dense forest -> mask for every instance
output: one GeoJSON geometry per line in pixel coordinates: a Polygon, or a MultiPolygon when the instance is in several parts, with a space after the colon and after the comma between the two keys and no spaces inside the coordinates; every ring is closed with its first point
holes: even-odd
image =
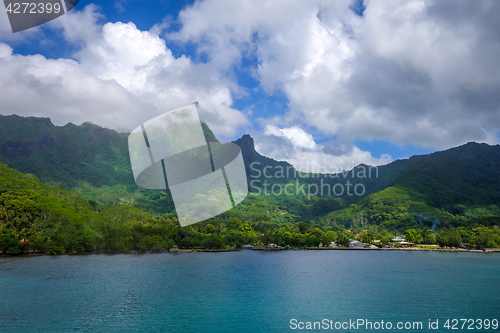
{"type": "MultiPolygon", "coordinates": [[[[407,241],[420,244],[438,244],[444,247],[494,248],[500,246],[500,146],[471,143],[444,151],[397,161],[375,169],[370,177],[361,177],[370,167],[361,165],[337,174],[306,174],[298,172],[288,163],[276,161],[261,155],[255,150],[252,138],[248,134],[235,141],[241,148],[245,162],[251,192],[242,204],[212,219],[187,227],[180,228],[169,191],[139,189],[135,184],[128,159],[127,135],[91,124],[55,126],[47,118],[24,118],[16,116],[0,116],[0,162],[0,193],[0,251],[5,254],[40,253],[118,252],[167,250],[174,247],[185,248],[201,247],[216,249],[231,246],[238,248],[245,244],[267,245],[272,244],[294,248],[328,246],[334,241],[340,246],[348,246],[349,240],[357,239],[364,243],[379,246],[389,245],[395,236],[404,236],[407,241]],[[332,185],[347,182],[364,184],[363,195],[332,195],[300,191],[300,187],[312,188],[326,183],[332,185]],[[263,182],[287,189],[287,195],[269,195],[263,182]],[[266,172],[270,172],[276,177],[266,178],[266,172]],[[290,171],[278,175],[279,170],[290,171]]],[[[202,125],[208,141],[217,141],[207,125],[202,125]]]]}

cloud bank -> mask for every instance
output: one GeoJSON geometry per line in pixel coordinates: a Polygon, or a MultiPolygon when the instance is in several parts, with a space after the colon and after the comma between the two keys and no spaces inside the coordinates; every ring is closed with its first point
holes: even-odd
{"type": "Polygon", "coordinates": [[[57,123],[90,121],[112,128],[129,129],[156,115],[197,100],[203,108],[200,114],[216,134],[230,138],[240,128],[250,125],[251,112],[235,110],[232,102],[248,93],[248,88],[237,85],[236,73],[241,70],[249,71],[266,94],[282,91],[288,100],[287,112],[253,120],[262,126],[254,131],[258,150],[277,159],[286,159],[297,167],[308,161],[323,165],[360,163],[382,164],[392,160],[388,154],[377,158],[353,145],[354,140],[383,140],[399,145],[409,144],[424,148],[443,149],[470,141],[498,143],[500,127],[500,19],[500,2],[493,0],[474,1],[462,0],[364,0],[310,0],[243,1],[203,0],[185,8],[178,15],[178,30],[172,31],[171,25],[159,23],[149,31],[140,31],[132,22],[99,24],[102,18],[97,7],[90,5],[81,11],[73,11],[50,24],[52,28],[61,30],[67,43],[78,46],[80,50],[70,59],[47,59],[40,55],[24,56],[13,54],[11,46],[0,42],[0,109],[3,114],[38,115],[49,116],[57,123]],[[187,56],[174,57],[166,42],[195,46],[197,55],[206,55],[207,62],[194,61],[187,56]],[[319,145],[305,129],[333,140],[319,145]]]}
{"type": "Polygon", "coordinates": [[[175,58],[162,39],[155,32],[141,31],[131,22],[98,24],[100,15],[96,6],[90,4],[82,11],[71,12],[50,24],[55,29],[61,29],[66,42],[80,47],[73,59],[48,59],[40,55],[25,56],[12,54],[12,47],[0,42],[0,87],[0,109],[3,114],[38,115],[49,117],[57,124],[91,122],[116,129],[129,130],[157,115],[197,101],[201,104],[200,115],[218,135],[231,137],[239,126],[247,125],[248,121],[242,112],[231,108],[233,91],[238,89],[236,85],[222,76],[208,64],[196,64],[185,56],[175,58]]]}
{"type": "Polygon", "coordinates": [[[398,144],[412,144],[425,148],[446,148],[472,140],[497,143],[500,126],[500,69],[498,57],[500,53],[500,3],[494,0],[476,1],[389,0],[363,1],[366,8],[361,17],[352,10],[353,1],[276,1],[228,2],[221,0],[206,0],[195,4],[181,12],[179,16],[183,26],[181,30],[168,36],[184,42],[197,42],[199,52],[205,52],[217,67],[225,69],[251,54],[258,58],[254,74],[266,91],[282,90],[289,100],[289,112],[278,119],[274,118],[268,123],[289,126],[298,123],[312,127],[324,134],[337,136],[343,140],[386,140],[398,144]]]}
{"type": "Polygon", "coordinates": [[[391,156],[387,154],[383,154],[380,158],[374,158],[369,151],[363,151],[354,145],[347,142],[341,142],[338,140],[333,140],[329,142],[318,144],[314,141],[313,136],[297,126],[293,126],[288,128],[280,128],[273,125],[267,125],[264,131],[255,136],[256,150],[260,153],[266,156],[271,156],[276,159],[287,161],[300,171],[326,173],[326,172],[335,173],[350,169],[362,163],[375,166],[382,165],[389,163],[393,160],[391,156]]]}

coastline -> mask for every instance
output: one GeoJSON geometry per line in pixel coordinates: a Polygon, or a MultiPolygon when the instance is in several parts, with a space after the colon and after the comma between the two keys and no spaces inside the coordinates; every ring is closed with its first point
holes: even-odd
{"type": "Polygon", "coordinates": [[[351,250],[356,251],[417,251],[415,252],[423,251],[446,252],[460,252],[483,253],[500,253],[500,248],[487,249],[483,250],[469,249],[444,249],[422,248],[346,248],[328,248],[324,247],[318,248],[295,249],[275,248],[266,248],[261,247],[257,248],[253,248],[252,250],[257,251],[280,251],[297,250],[320,251],[347,251],[351,250]]]}
{"type": "Polygon", "coordinates": [[[443,252],[450,252],[459,253],[463,252],[472,253],[500,253],[500,248],[488,248],[484,250],[466,249],[438,249],[416,248],[322,248],[314,248],[294,249],[263,247],[255,247],[247,250],[237,249],[176,249],[157,251],[142,251],[120,252],[113,253],[99,252],[83,252],[60,254],[34,253],[29,253],[17,255],[0,254],[0,258],[28,257],[49,256],[74,256],[97,255],[108,255],[133,254],[140,255],[148,254],[183,253],[209,253],[228,252],[253,251],[407,251],[420,252],[424,251],[443,252]]]}

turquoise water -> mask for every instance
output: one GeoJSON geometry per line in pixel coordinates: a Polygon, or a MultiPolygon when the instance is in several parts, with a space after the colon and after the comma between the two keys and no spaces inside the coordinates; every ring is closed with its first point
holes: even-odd
{"type": "MultiPolygon", "coordinates": [[[[292,330],[290,320],[295,319],[299,322],[320,322],[325,319],[340,323],[360,319],[376,322],[423,322],[423,330],[391,330],[396,331],[445,332],[450,330],[442,327],[447,319],[500,319],[500,254],[375,251],[298,251],[272,252],[241,251],[229,253],[196,253],[128,255],[48,256],[26,258],[0,258],[0,332],[252,332],[333,331],[342,332],[365,331],[389,331],[385,329],[342,329],[292,330]],[[428,330],[428,320],[438,320],[439,330],[428,330]]],[[[497,332],[491,329],[482,331],[497,332]]]]}

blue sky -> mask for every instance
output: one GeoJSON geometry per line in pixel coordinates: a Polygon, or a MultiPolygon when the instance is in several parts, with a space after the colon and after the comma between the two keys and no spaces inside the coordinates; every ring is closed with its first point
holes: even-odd
{"type": "Polygon", "coordinates": [[[0,113],[50,117],[55,124],[91,122],[123,131],[130,130],[140,123],[157,115],[196,100],[200,102],[200,115],[220,138],[229,142],[248,132],[254,137],[258,151],[275,159],[286,160],[298,167],[334,166],[344,168],[361,163],[384,164],[396,159],[445,149],[472,141],[498,144],[500,124],[500,76],[497,57],[500,47],[496,14],[500,13],[498,1],[441,1],[369,1],[355,0],[323,1],[227,2],[220,0],[186,1],[124,0],[98,1],[81,1],[69,14],[39,27],[15,34],[0,34],[0,69],[4,75],[0,82],[0,113]]]}

